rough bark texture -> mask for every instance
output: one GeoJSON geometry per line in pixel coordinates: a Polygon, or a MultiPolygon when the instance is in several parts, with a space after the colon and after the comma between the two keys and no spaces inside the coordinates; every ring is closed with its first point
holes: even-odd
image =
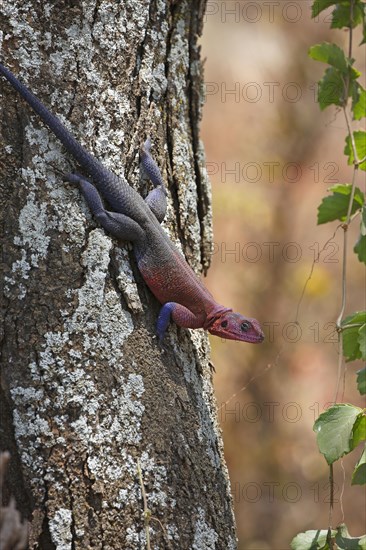
{"type": "MultiPolygon", "coordinates": [[[[236,547],[226,468],[224,464],[212,390],[207,337],[202,333],[170,328],[164,353],[155,340],[155,325],[159,306],[140,277],[129,246],[117,243],[96,226],[77,189],[62,181],[61,173],[77,168],[58,142],[5,81],[0,79],[1,104],[0,191],[3,215],[4,321],[2,326],[1,445],[12,453],[7,478],[18,508],[30,522],[30,548],[55,549],[97,548],[124,549],[146,548],[142,492],[136,468],[140,461],[150,520],[151,548],[231,549],[236,547]]],[[[191,265],[198,271],[207,268],[211,242],[210,197],[198,135],[202,78],[197,40],[203,19],[204,0],[179,2],[135,0],[67,0],[56,2],[5,0],[0,5],[1,60],[30,87],[53,112],[60,116],[81,142],[111,169],[126,176],[129,183],[145,195],[149,185],[140,175],[138,149],[142,140],[150,133],[154,146],[154,153],[169,184],[169,209],[165,225],[173,239],[181,243],[191,265]]]]}

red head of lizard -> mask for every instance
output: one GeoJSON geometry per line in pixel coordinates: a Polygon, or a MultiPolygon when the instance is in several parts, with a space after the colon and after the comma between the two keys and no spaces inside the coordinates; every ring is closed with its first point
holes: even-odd
{"type": "Polygon", "coordinates": [[[204,328],[214,335],[222,338],[252,343],[261,343],[264,339],[264,335],[259,323],[256,319],[244,317],[244,316],[238,313],[234,313],[231,309],[224,309],[215,313],[207,317],[204,328]]]}

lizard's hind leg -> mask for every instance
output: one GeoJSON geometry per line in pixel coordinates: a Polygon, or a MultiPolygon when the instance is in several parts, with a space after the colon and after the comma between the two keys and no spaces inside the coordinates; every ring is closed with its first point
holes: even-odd
{"type": "Polygon", "coordinates": [[[167,194],[162,176],[158,166],[150,154],[151,142],[149,137],[141,147],[140,150],[141,163],[145,172],[155,187],[146,197],[145,201],[160,223],[163,221],[166,214],[167,205],[166,196],[167,194]]]}
{"type": "Polygon", "coordinates": [[[144,231],[136,222],[127,216],[120,213],[107,211],[104,206],[101,197],[99,193],[92,183],[79,174],[67,174],[64,179],[79,186],[88,205],[93,214],[103,228],[115,237],[121,240],[134,242],[144,239],[144,231]]]}
{"type": "Polygon", "coordinates": [[[147,204],[159,222],[160,224],[164,220],[166,213],[167,205],[165,188],[157,187],[150,192],[145,199],[146,204],[147,204]]]}

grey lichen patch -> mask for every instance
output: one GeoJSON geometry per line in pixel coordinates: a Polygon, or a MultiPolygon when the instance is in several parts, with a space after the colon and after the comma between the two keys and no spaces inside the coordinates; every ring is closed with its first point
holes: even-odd
{"type": "Polygon", "coordinates": [[[66,242],[63,242],[62,247],[65,252],[70,252],[72,245],[79,245],[84,242],[86,230],[85,219],[89,219],[91,213],[87,212],[81,212],[78,203],[73,203],[69,204],[67,200],[68,207],[65,209],[65,202],[57,202],[53,204],[55,211],[59,211],[64,210],[63,214],[57,218],[58,223],[57,228],[60,233],[65,232],[67,236],[66,242]]]}
{"type": "Polygon", "coordinates": [[[92,478],[104,485],[108,483],[116,483],[114,498],[108,504],[119,507],[120,490],[118,490],[118,481],[131,477],[132,459],[127,457],[126,446],[131,445],[137,445],[141,440],[141,429],[140,422],[144,411],[144,407],[141,402],[141,398],[145,390],[142,382],[142,378],[134,375],[129,375],[124,381],[121,377],[122,390],[118,391],[113,389],[109,397],[98,392],[96,387],[92,388],[87,397],[90,403],[83,403],[81,413],[78,419],[71,424],[75,434],[83,443],[88,455],[87,463],[92,478]],[[116,449],[126,454],[126,460],[119,460],[119,467],[116,463],[116,449]],[[108,400],[109,406],[108,411],[104,410],[105,401],[108,400]],[[102,420],[96,420],[101,414],[102,420]]]}
{"type": "Polygon", "coordinates": [[[49,518],[49,529],[53,543],[55,544],[57,550],[70,550],[72,547],[72,542],[73,538],[72,531],[72,511],[61,507],[60,509],[56,510],[52,517],[49,518]]]}
{"type": "MultiPolygon", "coordinates": [[[[85,120],[81,115],[78,130],[76,134],[92,143],[95,155],[104,161],[105,165],[119,175],[123,175],[122,149],[125,139],[126,119],[130,118],[134,108],[129,99],[125,89],[131,87],[132,77],[129,71],[119,75],[113,72],[113,66],[117,71],[121,52],[125,52],[127,44],[136,44],[135,49],[143,41],[146,25],[149,15],[149,5],[144,3],[144,9],[136,10],[133,2],[118,3],[111,1],[97,4],[87,3],[83,6],[83,18],[73,23],[66,31],[67,41],[60,37],[59,50],[67,52],[67,63],[74,58],[78,60],[79,71],[83,78],[88,96],[87,106],[78,88],[74,101],[76,108],[84,101],[83,110],[85,120]],[[100,75],[100,59],[109,62],[114,79],[121,82],[121,86],[116,87],[115,82],[108,85],[106,79],[100,75]],[[96,42],[100,56],[95,57],[90,53],[94,51],[96,42]]],[[[59,55],[54,55],[51,59],[54,65],[52,72],[59,74],[65,73],[65,59],[59,55]]],[[[57,104],[63,101],[63,97],[55,90],[52,100],[57,104]]]]}
{"type": "MultiPolygon", "coordinates": [[[[44,459],[38,451],[39,447],[43,446],[44,442],[48,441],[50,447],[54,444],[54,439],[49,422],[43,415],[44,412],[50,404],[42,389],[17,387],[10,390],[14,405],[13,417],[15,434],[17,441],[27,441],[28,446],[20,446],[21,452],[21,458],[24,466],[33,470],[37,476],[44,471],[44,459]],[[30,446],[29,441],[33,441],[30,446]]],[[[37,487],[40,499],[42,497],[43,491],[43,481],[37,487]]]]}
{"type": "MultiPolygon", "coordinates": [[[[29,406],[33,403],[39,403],[45,399],[44,393],[42,389],[28,388],[19,387],[11,389],[11,394],[14,401],[17,405],[21,403],[29,406]]],[[[17,433],[18,437],[23,436],[34,436],[38,437],[42,434],[52,435],[49,429],[48,422],[41,418],[37,418],[37,422],[32,423],[32,425],[24,425],[17,423],[17,433]]],[[[46,398],[46,404],[49,405],[49,400],[46,398]]]]}
{"type": "Polygon", "coordinates": [[[34,3],[25,0],[21,2],[2,2],[1,7],[2,11],[11,29],[11,34],[13,38],[19,38],[19,47],[15,48],[14,55],[17,59],[22,61],[22,66],[32,68],[38,70],[42,63],[41,56],[33,56],[31,50],[25,47],[25,43],[33,44],[35,49],[38,50],[39,46],[43,41],[43,37],[41,32],[36,30],[30,23],[37,15],[34,9],[34,3]]]}
{"type": "MultiPolygon", "coordinates": [[[[161,517],[163,509],[174,509],[176,505],[176,501],[167,494],[166,490],[168,477],[168,473],[165,466],[158,465],[154,459],[150,457],[147,451],[144,451],[139,459],[142,477],[147,501],[147,505],[154,518],[155,513],[161,517]]],[[[135,506],[141,509],[141,516],[144,510],[141,506],[142,499],[141,486],[137,490],[128,492],[125,488],[119,492],[119,506],[122,510],[126,505],[135,506]]],[[[126,541],[131,545],[131,549],[139,547],[145,548],[146,542],[146,537],[144,529],[133,527],[127,529],[126,541]]],[[[177,529],[175,525],[164,523],[164,529],[168,534],[169,540],[180,540],[177,536],[177,529]]],[[[149,529],[153,544],[154,536],[160,529],[155,530],[155,523],[151,520],[149,529]]],[[[133,458],[133,470],[131,474],[137,475],[137,462],[133,458]]],[[[127,463],[124,457],[123,463],[127,463]]],[[[159,548],[153,545],[153,548],[159,548]]]]}
{"type": "MultiPolygon", "coordinates": [[[[48,129],[43,127],[35,126],[30,122],[25,129],[25,135],[28,142],[31,147],[36,146],[41,156],[42,157],[38,157],[40,166],[42,171],[44,171],[44,159],[43,155],[50,150],[50,145],[54,140],[48,129]]],[[[52,156],[49,156],[49,160],[53,160],[57,159],[60,155],[60,147],[57,143],[56,150],[52,156]]],[[[35,169],[36,164],[33,157],[32,160],[35,169]]],[[[31,115],[35,117],[37,115],[31,115]]]]}
{"type": "Polygon", "coordinates": [[[155,56],[153,51],[145,50],[139,73],[140,83],[143,90],[148,94],[152,93],[154,101],[159,102],[164,95],[166,91],[168,83],[165,73],[165,63],[159,62],[155,66],[155,56]]]}
{"type": "MultiPolygon", "coordinates": [[[[12,265],[12,271],[14,275],[13,277],[4,277],[5,282],[11,284],[9,285],[13,285],[17,283],[15,275],[23,279],[28,279],[31,268],[30,264],[27,260],[27,255],[25,250],[21,250],[21,259],[15,261],[12,265]]],[[[6,284],[4,291],[7,296],[9,290],[6,284]]]]}
{"type": "Polygon", "coordinates": [[[26,246],[30,253],[30,265],[33,267],[39,267],[39,260],[46,257],[50,241],[50,237],[45,233],[51,224],[47,214],[47,203],[38,204],[35,200],[35,196],[32,191],[27,198],[27,202],[20,212],[19,219],[19,229],[20,235],[14,238],[14,243],[20,247],[26,246]]]}
{"type": "Polygon", "coordinates": [[[26,203],[20,212],[19,217],[19,234],[14,237],[14,244],[20,248],[20,252],[21,258],[13,262],[11,269],[13,275],[5,277],[5,282],[4,291],[6,296],[13,296],[17,295],[18,299],[23,299],[26,294],[26,289],[22,281],[29,279],[31,268],[38,268],[41,260],[45,259],[49,248],[50,238],[47,233],[54,223],[49,217],[47,213],[47,204],[36,202],[35,195],[32,191],[28,196],[26,203]],[[15,291],[12,287],[17,287],[15,291]]]}
{"type": "MultiPolygon", "coordinates": [[[[141,454],[140,461],[140,465],[147,498],[148,502],[148,506],[152,509],[174,508],[176,504],[175,499],[171,498],[166,492],[168,473],[165,467],[157,464],[154,458],[152,458],[146,450],[141,454]]],[[[133,503],[137,506],[141,507],[141,502],[142,496],[140,486],[131,492],[125,489],[120,490],[118,496],[118,500],[114,505],[121,509],[129,503],[133,503]]],[[[136,478],[137,474],[137,463],[136,458],[127,454],[125,449],[122,449],[123,463],[131,476],[136,478]]]]}
{"type": "Polygon", "coordinates": [[[129,259],[127,249],[118,248],[116,251],[116,258],[118,271],[117,280],[118,287],[121,291],[129,308],[136,313],[144,310],[138,292],[136,283],[134,279],[129,259]]]}
{"type": "Polygon", "coordinates": [[[7,154],[12,155],[13,153],[13,147],[10,145],[7,146],[6,147],[5,145],[4,150],[7,154]]]}
{"type": "Polygon", "coordinates": [[[138,531],[134,526],[133,528],[129,527],[126,530],[126,543],[129,545],[126,550],[131,550],[135,548],[142,548],[146,547],[146,539],[144,531],[140,529],[138,531]]]}
{"type": "MultiPolygon", "coordinates": [[[[95,149],[96,153],[99,158],[105,158],[104,163],[106,167],[119,175],[119,177],[123,177],[124,172],[122,158],[122,147],[125,140],[125,131],[120,127],[115,128],[116,122],[118,125],[118,118],[122,121],[131,108],[128,101],[122,95],[115,93],[101,94],[100,100],[104,106],[99,110],[98,136],[95,141],[95,149]]],[[[94,128],[92,133],[96,133],[94,128]]]]}
{"type": "Polygon", "coordinates": [[[200,242],[197,238],[200,234],[200,226],[197,212],[198,196],[195,175],[192,171],[191,167],[193,163],[193,153],[191,145],[184,139],[183,135],[185,132],[175,128],[174,133],[174,168],[177,179],[182,182],[179,186],[178,192],[180,212],[181,226],[191,247],[193,247],[192,253],[195,260],[200,260],[200,242]]]}
{"type": "MultiPolygon", "coordinates": [[[[43,461],[37,450],[42,441],[43,448],[52,447],[57,443],[71,439],[100,463],[99,471],[104,480],[117,479],[122,472],[117,475],[115,467],[115,446],[137,445],[141,439],[141,428],[140,423],[144,410],[141,400],[144,390],[142,376],[135,374],[123,374],[123,343],[134,328],[129,314],[123,311],[118,294],[112,289],[106,289],[111,241],[100,229],[90,232],[87,247],[80,260],[86,271],[85,283],[77,291],[78,305],[72,314],[64,312],[63,331],[45,333],[43,350],[39,355],[39,363],[29,364],[29,372],[36,384],[41,380],[46,392],[18,387],[11,390],[15,405],[14,420],[16,437],[22,450],[22,461],[30,468],[39,472],[45,469],[43,461]],[[115,388],[109,388],[109,396],[99,386],[90,369],[97,368],[104,360],[119,381],[115,388]],[[55,414],[51,420],[47,417],[50,403],[47,393],[52,393],[52,406],[55,414]],[[78,410],[78,417],[71,423],[68,418],[70,408],[78,410]],[[72,346],[81,339],[83,344],[81,350],[72,346]],[[108,401],[108,410],[104,409],[108,401]]],[[[52,478],[53,467],[44,474],[52,478]]]]}
{"type": "Polygon", "coordinates": [[[230,536],[229,536],[226,542],[226,550],[237,550],[238,546],[237,545],[237,541],[236,537],[230,536]]]}
{"type": "Polygon", "coordinates": [[[14,244],[19,247],[21,258],[13,262],[12,267],[13,276],[6,278],[7,286],[4,291],[9,295],[10,287],[16,286],[16,292],[13,288],[13,297],[16,293],[19,299],[25,298],[26,291],[21,279],[29,279],[31,270],[39,268],[42,262],[46,261],[51,241],[51,234],[54,229],[67,230],[70,243],[82,244],[85,231],[84,226],[85,217],[81,216],[74,202],[71,208],[75,212],[72,217],[68,207],[70,200],[60,179],[47,169],[45,163],[45,157],[48,163],[58,162],[61,155],[61,149],[59,144],[51,139],[48,131],[43,128],[35,128],[30,122],[25,129],[27,141],[31,147],[40,149],[41,155],[36,154],[32,155],[32,165],[21,170],[22,180],[16,183],[29,190],[26,201],[19,214],[19,233],[14,238],[14,244]],[[49,190],[48,201],[41,201],[37,196],[44,196],[44,189],[49,190]],[[68,228],[71,222],[73,228],[68,228]]]}
{"type": "Polygon", "coordinates": [[[215,550],[218,539],[218,535],[214,529],[206,522],[205,512],[201,507],[196,510],[197,517],[196,521],[195,526],[194,538],[192,546],[192,550],[215,550]]]}
{"type": "MultiPolygon", "coordinates": [[[[16,286],[16,292],[20,300],[25,297],[26,291],[21,279],[29,279],[31,270],[39,268],[42,262],[46,260],[50,245],[52,230],[57,229],[66,233],[70,244],[81,244],[85,237],[85,216],[80,214],[80,208],[74,203],[69,202],[69,197],[63,188],[52,174],[48,174],[48,178],[52,179],[52,183],[45,179],[45,174],[41,179],[41,173],[30,169],[23,169],[23,179],[25,186],[35,190],[29,192],[25,204],[21,210],[18,219],[19,233],[14,238],[14,244],[19,247],[21,258],[12,263],[12,276],[5,278],[6,285],[5,290],[6,295],[10,295],[10,288],[16,286]],[[36,181],[38,185],[42,179],[46,187],[51,186],[50,201],[42,202],[36,199],[36,181]],[[50,203],[55,214],[50,216],[50,203]]],[[[63,248],[69,250],[69,246],[65,243],[63,248]]],[[[43,173],[45,167],[40,163],[43,173]]],[[[37,162],[35,156],[32,161],[37,162]]],[[[13,288],[13,297],[15,291],[13,288]]]]}
{"type": "MultiPolygon", "coordinates": [[[[181,112],[182,105],[187,109],[188,107],[186,89],[186,77],[189,66],[189,52],[188,29],[184,20],[180,19],[177,24],[172,37],[172,42],[169,57],[169,63],[172,73],[175,74],[174,85],[175,94],[172,98],[174,108],[181,112]]],[[[184,5],[186,5],[186,9],[189,9],[186,2],[180,2],[180,10],[184,10],[184,5]]]]}
{"type": "Polygon", "coordinates": [[[216,417],[215,406],[214,408],[215,401],[212,386],[208,372],[208,360],[207,337],[203,331],[191,331],[192,339],[192,344],[182,345],[178,346],[174,344],[174,349],[176,358],[183,370],[186,381],[191,387],[194,393],[200,422],[197,432],[197,438],[205,446],[207,455],[215,469],[221,468],[222,464],[222,458],[218,451],[219,431],[217,422],[212,422],[216,417]],[[200,357],[204,375],[202,376],[197,372],[195,356],[200,357]],[[185,349],[192,345],[195,349],[195,354],[192,353],[192,349],[185,349]]]}
{"type": "Polygon", "coordinates": [[[196,152],[198,164],[200,172],[201,198],[204,202],[204,206],[201,221],[200,219],[201,227],[201,259],[203,266],[203,270],[206,272],[210,265],[213,252],[213,237],[212,214],[212,197],[211,186],[206,167],[206,161],[204,148],[200,139],[198,142],[198,149],[196,152]]]}
{"type": "Polygon", "coordinates": [[[176,501],[167,495],[166,491],[168,474],[165,466],[157,465],[155,460],[149,457],[148,452],[144,451],[141,456],[140,462],[144,480],[148,485],[149,489],[147,494],[149,506],[153,506],[159,508],[164,508],[168,506],[171,509],[175,507],[176,501]]]}
{"type": "Polygon", "coordinates": [[[61,175],[48,171],[43,178],[42,184],[47,188],[49,201],[52,207],[54,214],[52,221],[53,226],[61,233],[67,234],[62,236],[62,246],[65,251],[70,251],[73,246],[81,247],[85,243],[86,227],[86,220],[92,223],[92,216],[78,188],[74,188],[71,184],[66,184],[61,181],[61,175]]]}
{"type": "Polygon", "coordinates": [[[118,294],[113,290],[105,292],[105,286],[110,258],[110,251],[112,247],[112,241],[101,229],[95,229],[89,234],[88,245],[81,258],[81,262],[86,270],[85,284],[77,291],[78,301],[78,306],[70,318],[65,319],[65,329],[70,333],[83,334],[83,345],[84,351],[90,353],[91,358],[96,355],[101,359],[106,357],[112,365],[116,364],[122,357],[122,348],[124,341],[133,330],[133,324],[130,314],[123,311],[118,294]]]}
{"type": "MultiPolygon", "coordinates": [[[[194,159],[192,146],[186,135],[191,135],[189,108],[189,99],[187,95],[187,74],[189,70],[189,32],[187,22],[182,18],[178,23],[172,35],[169,57],[169,69],[175,76],[170,98],[173,110],[172,148],[173,172],[177,185],[177,192],[179,204],[180,228],[184,235],[188,248],[189,261],[192,267],[197,271],[201,269],[200,234],[200,228],[197,209],[198,201],[196,178],[194,170],[194,159]]],[[[183,10],[186,3],[182,2],[179,9],[183,10]]]]}

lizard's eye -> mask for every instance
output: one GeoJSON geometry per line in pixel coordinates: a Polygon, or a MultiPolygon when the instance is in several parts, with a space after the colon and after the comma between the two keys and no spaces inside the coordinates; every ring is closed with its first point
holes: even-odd
{"type": "Polygon", "coordinates": [[[241,323],[241,329],[243,332],[247,332],[252,326],[251,323],[244,321],[246,322],[241,323]]]}
{"type": "Polygon", "coordinates": [[[222,321],[221,323],[221,327],[226,328],[228,323],[228,321],[224,320],[226,321],[222,321]]]}

